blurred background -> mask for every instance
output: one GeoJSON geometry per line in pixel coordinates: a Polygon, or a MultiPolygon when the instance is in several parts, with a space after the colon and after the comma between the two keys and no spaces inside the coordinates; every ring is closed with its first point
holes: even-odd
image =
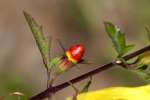
{"type": "MultiPolygon", "coordinates": [[[[35,43],[34,39],[30,30],[26,22],[22,12],[24,10],[31,14],[43,27],[43,29],[47,37],[53,36],[53,40],[52,44],[51,55],[53,57],[63,54],[63,52],[55,39],[60,39],[63,45],[67,48],[73,44],[82,43],[85,45],[86,49],[85,59],[98,65],[102,65],[110,61],[115,58],[116,54],[111,42],[105,31],[103,21],[109,21],[119,26],[125,34],[129,44],[136,44],[135,50],[145,46],[148,44],[145,28],[146,26],[150,26],[150,12],[149,14],[150,5],[149,7],[150,1],[148,0],[0,0],[0,96],[5,96],[10,93],[15,91],[19,91],[24,93],[29,96],[32,96],[46,89],[46,71],[43,65],[41,56],[39,51],[35,43]]],[[[96,90],[112,86],[136,86],[146,84],[146,81],[141,78],[134,73],[123,69],[118,66],[100,73],[94,76],[92,84],[89,90],[96,90]]],[[[55,83],[57,85],[82,74],[96,68],[91,65],[79,65],[78,68],[74,68],[69,71],[59,78],[55,83]]],[[[72,95],[74,92],[72,88],[68,87],[58,92],[55,96],[56,100],[63,100],[62,98],[72,95]]],[[[88,81],[85,80],[75,85],[81,87],[88,81]]]]}

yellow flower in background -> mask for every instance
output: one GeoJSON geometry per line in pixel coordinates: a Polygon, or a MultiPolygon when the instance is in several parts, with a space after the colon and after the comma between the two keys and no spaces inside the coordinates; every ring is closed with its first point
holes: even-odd
{"type": "MultiPolygon", "coordinates": [[[[89,92],[80,94],[77,96],[77,100],[150,100],[150,85],[144,85],[146,86],[134,87],[115,87],[107,88],[102,90],[94,91],[89,92]]],[[[71,98],[67,98],[66,100],[72,100],[71,98]]]]}

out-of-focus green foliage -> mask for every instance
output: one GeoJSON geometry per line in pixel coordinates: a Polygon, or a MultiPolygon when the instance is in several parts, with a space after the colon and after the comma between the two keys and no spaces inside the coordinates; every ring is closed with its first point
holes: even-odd
{"type": "MultiPolygon", "coordinates": [[[[139,55],[137,59],[134,63],[134,67],[135,67],[137,73],[141,76],[143,76],[141,77],[149,81],[150,77],[150,51],[146,51],[148,52],[144,52],[143,54],[139,55]]],[[[150,43],[150,32],[148,28],[146,26],[147,36],[150,43]]]]}
{"type": "Polygon", "coordinates": [[[136,61],[135,65],[134,63],[135,67],[135,68],[138,74],[142,76],[142,78],[147,79],[145,80],[149,80],[150,78],[150,51],[148,51],[140,55],[136,61]]]}
{"type": "MultiPolygon", "coordinates": [[[[4,97],[4,100],[28,100],[30,99],[26,96],[21,96],[15,95],[12,95],[4,97]]],[[[2,98],[2,100],[3,100],[3,99],[2,98]]]]}
{"type": "Polygon", "coordinates": [[[0,76],[1,79],[3,79],[0,83],[0,97],[1,95],[4,99],[5,100],[18,100],[20,99],[15,99],[18,98],[23,98],[21,99],[19,100],[27,100],[28,97],[30,96],[36,91],[35,86],[36,85],[32,85],[34,84],[29,82],[28,83],[26,82],[22,79],[18,78],[14,75],[11,74],[13,73],[9,73],[9,77],[7,74],[3,73],[1,73],[0,76]],[[17,97],[19,96],[16,95],[9,95],[12,93],[17,91],[20,92],[24,94],[24,96],[17,97]]]}
{"type": "Polygon", "coordinates": [[[126,53],[132,49],[133,49],[134,45],[127,45],[125,38],[125,37],[124,33],[120,31],[120,29],[116,26],[109,22],[105,22],[104,25],[105,23],[105,29],[111,39],[113,43],[114,47],[118,54],[118,57],[120,57],[124,55],[126,53]]]}
{"type": "Polygon", "coordinates": [[[140,67],[144,65],[149,65],[150,63],[150,51],[148,51],[142,54],[138,57],[138,61],[137,62],[139,66],[137,67],[140,67]]]}

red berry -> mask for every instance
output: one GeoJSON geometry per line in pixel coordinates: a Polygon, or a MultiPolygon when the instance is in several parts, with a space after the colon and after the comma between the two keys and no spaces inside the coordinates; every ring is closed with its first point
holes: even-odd
{"type": "Polygon", "coordinates": [[[70,47],[68,51],[70,52],[72,58],[78,62],[81,60],[84,54],[85,50],[84,46],[80,44],[76,44],[78,45],[72,45],[74,46],[70,47]]]}

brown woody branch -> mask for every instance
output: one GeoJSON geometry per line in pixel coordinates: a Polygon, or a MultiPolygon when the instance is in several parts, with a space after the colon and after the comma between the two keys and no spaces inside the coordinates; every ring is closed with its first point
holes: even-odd
{"type": "MultiPolygon", "coordinates": [[[[92,76],[96,74],[112,67],[113,67],[114,63],[114,61],[113,61],[109,63],[104,65],[98,65],[101,66],[92,71],[86,73],[71,80],[70,79],[71,84],[72,82],[73,84],[85,79],[89,77],[90,76],[92,76]]],[[[65,82],[65,83],[55,86],[51,88],[49,88],[34,96],[29,99],[32,100],[40,100],[47,97],[51,91],[52,92],[54,93],[67,87],[70,85],[68,82],[65,82]]],[[[128,60],[133,58],[149,50],[150,50],[150,45],[148,46],[147,46],[130,54],[123,57],[124,60],[128,60]]]]}

